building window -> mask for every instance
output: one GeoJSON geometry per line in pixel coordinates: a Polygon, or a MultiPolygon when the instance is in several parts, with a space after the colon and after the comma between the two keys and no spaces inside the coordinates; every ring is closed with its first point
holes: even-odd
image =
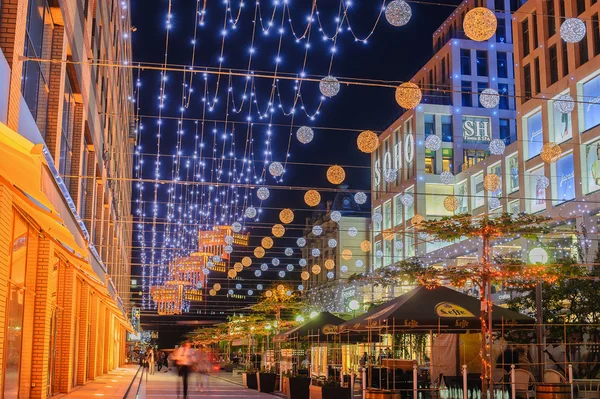
{"type": "Polygon", "coordinates": [[[471,51],[468,49],[461,49],[460,53],[461,55],[461,74],[464,75],[471,75],[471,51]]]}
{"type": "Polygon", "coordinates": [[[464,163],[463,170],[467,170],[466,169],[471,167],[485,159],[488,155],[489,155],[487,151],[477,150],[465,150],[464,153],[464,163]]]}
{"type": "Polygon", "coordinates": [[[87,138],[84,137],[84,147],[82,156],[81,169],[79,203],[79,214],[82,219],[86,219],[86,209],[88,193],[87,192],[87,177],[88,161],[89,153],[88,148],[89,142],[88,144],[87,138]]]}
{"type": "Polygon", "coordinates": [[[524,78],[524,90],[525,100],[529,99],[530,98],[532,94],[531,75],[531,70],[530,65],[526,65],[523,70],[524,78]]]}
{"type": "Polygon", "coordinates": [[[553,182],[554,186],[553,198],[556,198],[555,204],[563,203],[575,199],[574,159],[573,154],[572,152],[557,160],[555,165],[556,171],[554,178],[556,180],[553,182]]]}
{"type": "Polygon", "coordinates": [[[506,21],[503,17],[498,19],[497,24],[496,37],[496,41],[500,43],[505,43],[507,42],[506,37],[506,21]]]}
{"type": "Polygon", "coordinates": [[[556,32],[555,11],[555,7],[554,0],[550,0],[546,2],[546,11],[548,30],[548,37],[552,37],[556,32]]]}
{"type": "Polygon", "coordinates": [[[510,109],[510,100],[508,88],[508,84],[504,83],[499,83],[498,86],[498,91],[500,95],[500,97],[499,108],[502,109],[506,110],[510,109]]]}
{"type": "Polygon", "coordinates": [[[65,79],[65,87],[63,101],[63,106],[61,132],[60,147],[59,172],[68,188],[70,185],[70,180],[72,157],[72,146],[75,111],[75,98],[71,86],[69,78],[65,79]]]}
{"type": "Polygon", "coordinates": [[[425,152],[425,173],[428,174],[435,174],[435,164],[436,152],[431,150],[426,149],[425,152]]]}
{"type": "Polygon", "coordinates": [[[383,206],[383,229],[390,229],[392,226],[392,206],[391,201],[386,201],[383,206]]]}
{"type": "Polygon", "coordinates": [[[535,94],[538,94],[541,90],[541,84],[540,75],[541,71],[540,70],[539,59],[537,56],[534,61],[534,68],[535,88],[535,94]]]}
{"type": "Polygon", "coordinates": [[[498,77],[501,78],[508,78],[508,66],[507,53],[505,52],[498,52],[497,55],[497,69],[498,77]]]}
{"type": "Polygon", "coordinates": [[[453,149],[447,148],[443,148],[442,151],[442,171],[445,172],[449,172],[453,173],[453,149]]]}
{"type": "Polygon", "coordinates": [[[497,11],[501,11],[505,10],[504,1],[505,0],[495,0],[494,2],[494,6],[497,11]]]}
{"type": "Polygon", "coordinates": [[[529,22],[527,18],[521,23],[522,43],[523,56],[525,56],[529,55],[530,51],[529,27],[529,22]]]}
{"type": "Polygon", "coordinates": [[[557,81],[558,81],[558,61],[557,50],[556,45],[552,45],[549,49],[549,53],[550,73],[550,83],[553,84],[557,81]]]}
{"type": "Polygon", "coordinates": [[[542,112],[538,111],[530,116],[525,118],[526,130],[526,135],[527,155],[526,159],[530,159],[540,154],[543,144],[543,133],[542,112]]]}
{"type": "MultiPolygon", "coordinates": [[[[488,88],[488,86],[487,82],[477,82],[477,89],[479,96],[480,96],[483,91],[484,90],[488,88]]],[[[484,107],[482,106],[480,101],[478,101],[478,106],[480,107],[484,107]]]]}
{"type": "MultiPolygon", "coordinates": [[[[414,216],[414,201],[412,204],[404,207],[405,214],[404,216],[404,220],[408,221],[409,220],[414,216]]],[[[406,190],[405,189],[405,194],[409,195],[414,196],[414,186],[412,186],[412,187],[406,190]]]]}
{"type": "Polygon", "coordinates": [[[442,141],[445,142],[453,142],[452,120],[452,116],[448,115],[442,115],[441,118],[441,125],[442,141]]]}
{"type": "Polygon", "coordinates": [[[508,145],[512,143],[511,137],[510,120],[508,119],[499,119],[499,138],[504,141],[506,145],[508,145]]]}
{"type": "Polygon", "coordinates": [[[472,107],[472,94],[471,81],[462,81],[461,84],[461,88],[462,106],[468,107],[472,107]]]}
{"type": "Polygon", "coordinates": [[[532,14],[532,25],[533,45],[533,49],[537,48],[539,44],[538,41],[538,32],[537,15],[534,11],[532,14]]]}
{"type": "Polygon", "coordinates": [[[596,126],[600,125],[600,104],[597,100],[600,96],[600,76],[596,76],[596,77],[587,82],[582,85],[583,103],[583,132],[596,126]]]}
{"type": "Polygon", "coordinates": [[[435,115],[431,114],[425,114],[424,117],[424,132],[425,136],[433,134],[435,134],[435,115]]]}
{"type": "Polygon", "coordinates": [[[588,54],[587,36],[586,36],[578,43],[579,57],[579,66],[580,66],[584,64],[589,61],[588,54]]]}
{"type": "Polygon", "coordinates": [[[488,62],[487,51],[482,51],[478,50],[476,52],[477,74],[479,76],[488,76],[488,62]]]}
{"type": "Polygon", "coordinates": [[[592,16],[592,29],[593,49],[594,55],[599,55],[600,53],[600,31],[599,16],[600,15],[596,14],[592,16]]]}
{"type": "Polygon", "coordinates": [[[585,10],[586,9],[585,0],[576,0],[576,4],[577,14],[578,15],[582,14],[585,10]]]}
{"type": "Polygon", "coordinates": [[[485,193],[483,181],[484,179],[483,172],[480,172],[476,175],[471,177],[471,187],[472,205],[472,209],[476,209],[483,206],[485,202],[485,193]]]}
{"type": "Polygon", "coordinates": [[[403,222],[402,195],[396,195],[394,198],[394,226],[398,226],[399,225],[403,222]]]}
{"type": "MultiPolygon", "coordinates": [[[[374,222],[374,235],[376,236],[380,234],[381,232],[381,222],[374,222]]],[[[374,210],[374,214],[378,214],[377,213],[381,214],[381,207],[376,207],[374,210]]],[[[383,217],[383,214],[382,215],[383,217]]]]}
{"type": "Polygon", "coordinates": [[[569,72],[568,58],[567,43],[562,42],[562,64],[563,70],[562,77],[566,76],[569,72]]]}

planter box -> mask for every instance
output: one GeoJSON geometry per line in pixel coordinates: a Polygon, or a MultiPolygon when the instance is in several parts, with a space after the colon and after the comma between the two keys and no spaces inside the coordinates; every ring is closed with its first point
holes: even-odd
{"type": "Polygon", "coordinates": [[[310,399],[351,399],[351,389],[348,387],[324,387],[312,385],[309,388],[310,395],[310,399]]]}
{"type": "Polygon", "coordinates": [[[294,377],[290,378],[284,378],[284,391],[288,399],[309,399],[309,391],[311,379],[306,377],[294,377]],[[287,391],[285,391],[286,384],[287,386],[287,391]]]}
{"type": "Polygon", "coordinates": [[[258,384],[258,391],[265,393],[273,393],[275,389],[275,385],[277,378],[277,374],[273,373],[256,373],[256,376],[258,384]]]}
{"type": "Polygon", "coordinates": [[[244,373],[242,377],[243,377],[243,382],[245,387],[249,389],[253,389],[256,390],[258,389],[258,385],[257,374],[255,373],[244,373]]]}
{"type": "Polygon", "coordinates": [[[371,390],[367,390],[365,393],[365,398],[368,399],[400,399],[400,393],[398,393],[387,391],[371,390]]]}

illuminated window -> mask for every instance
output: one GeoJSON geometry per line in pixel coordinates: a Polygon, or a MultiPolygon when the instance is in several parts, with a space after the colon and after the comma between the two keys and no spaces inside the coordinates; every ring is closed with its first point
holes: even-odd
{"type": "Polygon", "coordinates": [[[402,211],[403,206],[401,201],[403,196],[399,194],[394,197],[394,201],[393,205],[394,207],[393,211],[394,213],[394,225],[396,226],[400,225],[403,221],[403,209],[402,211]]]}
{"type": "Polygon", "coordinates": [[[392,210],[391,201],[386,201],[383,206],[383,229],[388,229],[392,227],[392,210]]]}
{"type": "Polygon", "coordinates": [[[425,173],[430,174],[435,174],[435,155],[436,155],[435,151],[427,150],[426,148],[425,155],[425,173]]]}
{"type": "Polygon", "coordinates": [[[442,151],[442,171],[445,172],[449,172],[453,173],[453,149],[443,148],[442,151]]]}
{"type": "Polygon", "coordinates": [[[463,170],[471,167],[485,159],[489,155],[489,151],[477,150],[464,150],[464,163],[463,170]]]}

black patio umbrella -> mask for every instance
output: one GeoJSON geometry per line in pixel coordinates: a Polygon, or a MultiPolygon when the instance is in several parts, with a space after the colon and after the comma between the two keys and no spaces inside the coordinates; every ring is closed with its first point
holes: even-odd
{"type": "Polygon", "coordinates": [[[328,335],[337,334],[337,326],[344,322],[344,320],[328,312],[322,312],[305,323],[284,332],[275,335],[273,339],[274,342],[285,342],[292,338],[296,338],[301,341],[308,341],[310,337],[317,341],[317,334],[320,341],[325,341],[328,335]]]}
{"type": "MultiPolygon", "coordinates": [[[[425,331],[432,330],[440,332],[456,332],[481,329],[480,315],[481,303],[479,299],[445,287],[428,288],[420,286],[360,316],[341,324],[338,328],[338,332],[389,329],[396,331],[425,331]]],[[[492,312],[493,327],[499,328],[502,324],[506,328],[525,328],[534,326],[535,320],[528,316],[494,305],[492,312]]]]}

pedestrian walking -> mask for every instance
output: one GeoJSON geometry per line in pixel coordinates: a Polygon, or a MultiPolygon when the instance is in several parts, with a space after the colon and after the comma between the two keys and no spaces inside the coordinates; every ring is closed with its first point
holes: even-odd
{"type": "Polygon", "coordinates": [[[201,352],[198,357],[198,360],[196,364],[195,370],[198,374],[198,389],[202,392],[206,391],[210,392],[209,383],[209,374],[211,366],[208,360],[205,352],[201,352]]]}
{"type": "Polygon", "coordinates": [[[149,369],[149,374],[152,375],[154,374],[155,364],[155,353],[153,348],[150,348],[146,357],[146,361],[147,361],[149,369]]]}
{"type": "Polygon", "coordinates": [[[161,369],[163,364],[162,357],[162,356],[164,352],[160,351],[157,351],[156,362],[157,366],[157,370],[159,373],[161,369]]]}
{"type": "Polygon", "coordinates": [[[176,350],[173,357],[177,364],[179,368],[179,375],[182,379],[183,387],[183,399],[187,399],[188,395],[188,382],[189,374],[193,366],[196,361],[195,351],[188,342],[176,350]]]}

